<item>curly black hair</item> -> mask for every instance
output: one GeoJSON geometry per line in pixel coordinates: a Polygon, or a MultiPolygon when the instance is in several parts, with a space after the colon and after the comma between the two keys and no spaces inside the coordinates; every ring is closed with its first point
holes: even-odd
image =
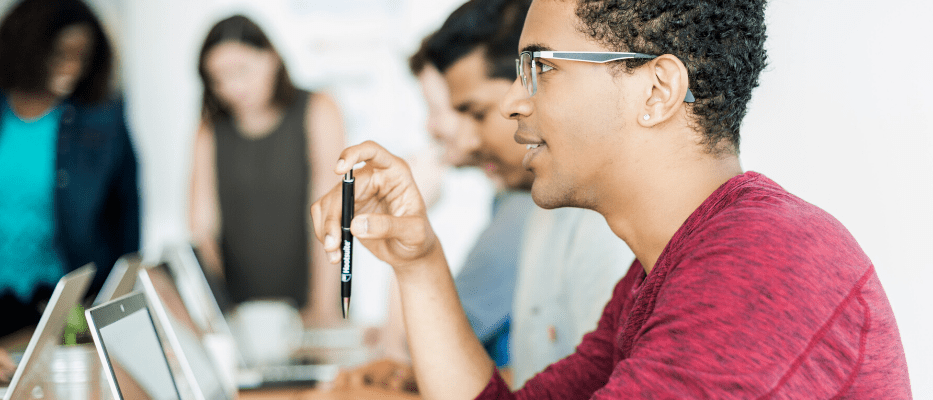
{"type": "MultiPolygon", "coordinates": [[[[452,13],[438,31],[426,38],[416,56],[422,56],[442,73],[458,61],[480,47],[485,51],[484,57],[487,62],[487,74],[488,78],[515,80],[515,67],[516,52],[527,12],[532,0],[471,0],[461,6],[452,13]]],[[[411,67],[418,67],[417,63],[411,67]]]]}
{"type": "MultiPolygon", "coordinates": [[[[704,135],[703,143],[710,153],[730,152],[739,153],[740,126],[753,90],[757,86],[760,73],[768,63],[764,45],[766,38],[764,13],[766,0],[579,0],[576,11],[581,23],[578,30],[615,51],[631,51],[657,55],[670,54],[679,58],[685,65],[688,71],[690,89],[696,97],[696,102],[689,106],[695,118],[695,128],[704,135]]],[[[628,73],[650,60],[628,60],[622,64],[628,73]]]]}
{"type": "Polygon", "coordinates": [[[78,80],[71,98],[80,103],[96,103],[107,99],[112,89],[113,50],[100,21],[82,0],[23,0],[13,7],[0,24],[0,90],[21,90],[30,92],[46,90],[50,73],[48,63],[54,51],[55,41],[59,34],[67,27],[84,24],[90,27],[94,36],[94,47],[83,76],[78,80]]]}

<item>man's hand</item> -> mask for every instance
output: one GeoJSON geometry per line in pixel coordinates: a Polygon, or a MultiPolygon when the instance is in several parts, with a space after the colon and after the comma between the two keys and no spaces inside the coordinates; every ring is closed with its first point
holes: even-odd
{"type": "MultiPolygon", "coordinates": [[[[377,257],[395,268],[397,273],[404,272],[406,267],[431,254],[440,251],[440,245],[428,221],[425,204],[405,161],[393,155],[374,142],[369,141],[347,148],[342,152],[335,171],[339,175],[345,174],[357,163],[365,161],[367,165],[354,171],[355,185],[355,217],[351,224],[351,231],[356,238],[377,257]]],[[[340,184],[314,203],[310,209],[316,237],[322,241],[330,262],[336,265],[340,260],[341,217],[342,201],[340,184]]]]}
{"type": "Polygon", "coordinates": [[[387,359],[382,359],[367,364],[352,370],[341,372],[335,380],[335,387],[340,388],[375,387],[395,391],[399,391],[411,393],[419,393],[413,371],[410,365],[387,359]]]}

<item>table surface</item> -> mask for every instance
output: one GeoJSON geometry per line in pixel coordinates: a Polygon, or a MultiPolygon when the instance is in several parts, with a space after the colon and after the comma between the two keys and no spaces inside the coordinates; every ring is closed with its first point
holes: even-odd
{"type": "MultiPolygon", "coordinates": [[[[239,392],[239,399],[244,400],[420,400],[419,396],[373,388],[355,388],[351,389],[343,388],[338,389],[330,388],[325,385],[324,387],[316,388],[295,388],[248,390],[239,392]]],[[[32,329],[26,328],[13,334],[0,338],[0,349],[24,351],[32,333],[32,329]]]]}
{"type": "Polygon", "coordinates": [[[257,390],[243,391],[239,393],[239,400],[378,400],[417,400],[421,398],[414,395],[388,391],[380,389],[368,388],[340,389],[317,389],[287,389],[257,390]]]}

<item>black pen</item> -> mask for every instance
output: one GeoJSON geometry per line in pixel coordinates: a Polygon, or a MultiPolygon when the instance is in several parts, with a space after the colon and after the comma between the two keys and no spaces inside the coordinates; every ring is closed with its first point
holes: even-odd
{"type": "Polygon", "coordinates": [[[341,222],[342,234],[341,290],[343,317],[346,320],[348,313],[351,293],[352,271],[352,258],[353,236],[350,230],[350,226],[354,215],[354,180],[352,169],[344,175],[342,189],[342,218],[341,222]]]}

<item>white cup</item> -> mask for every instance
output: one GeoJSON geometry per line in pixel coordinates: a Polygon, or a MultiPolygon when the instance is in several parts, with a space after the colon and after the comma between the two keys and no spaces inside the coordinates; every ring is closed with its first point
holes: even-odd
{"type": "Polygon", "coordinates": [[[47,378],[52,382],[55,393],[55,398],[62,399],[87,400],[96,400],[110,398],[109,387],[105,391],[101,383],[101,365],[95,347],[89,344],[62,346],[55,348],[47,378]]]}
{"type": "Polygon", "coordinates": [[[218,371],[224,381],[225,386],[228,393],[235,393],[237,387],[236,376],[237,363],[236,356],[236,344],[233,338],[227,335],[210,333],[203,336],[203,343],[214,363],[218,367],[218,371]]]}
{"type": "Polygon", "coordinates": [[[237,307],[232,316],[232,326],[240,349],[246,362],[251,365],[270,365],[285,364],[291,355],[300,346],[303,329],[302,321],[299,312],[289,303],[284,301],[268,300],[246,302],[237,307]]]}

